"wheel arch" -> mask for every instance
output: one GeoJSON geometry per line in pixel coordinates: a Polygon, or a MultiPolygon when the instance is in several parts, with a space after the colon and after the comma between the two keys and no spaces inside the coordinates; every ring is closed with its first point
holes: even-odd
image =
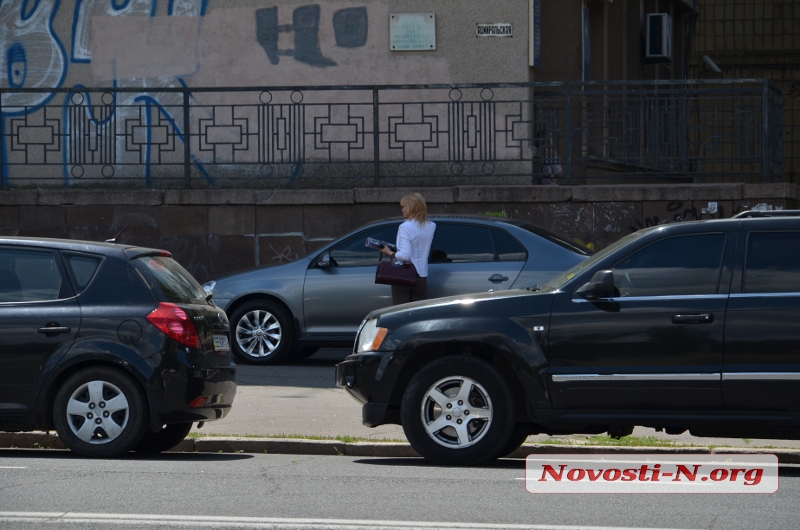
{"type": "Polygon", "coordinates": [[[148,417],[146,421],[154,431],[161,430],[161,424],[157,421],[158,415],[155,403],[148,391],[144,375],[134,369],[131,364],[123,360],[88,358],[83,358],[72,363],[57,374],[47,386],[46,390],[41,397],[41,404],[48,430],[54,429],[53,418],[56,396],[58,391],[68,378],[84,369],[106,367],[113,369],[131,378],[139,388],[146,401],[148,417]]]}
{"type": "Polygon", "coordinates": [[[512,354],[494,345],[477,341],[443,341],[427,343],[417,346],[407,357],[399,374],[390,397],[390,407],[399,409],[404,394],[413,377],[422,369],[429,364],[437,360],[448,356],[477,358],[486,362],[496,369],[507,383],[513,398],[518,422],[531,422],[535,420],[530,417],[530,409],[524,387],[508,357],[512,354]]]}
{"type": "Polygon", "coordinates": [[[300,334],[300,321],[298,317],[285,300],[272,294],[263,292],[257,292],[255,293],[249,293],[234,300],[230,303],[225,311],[229,319],[232,320],[233,315],[241,306],[254,301],[265,300],[279,304],[286,312],[289,316],[292,324],[291,334],[293,347],[297,345],[297,340],[300,334]]]}

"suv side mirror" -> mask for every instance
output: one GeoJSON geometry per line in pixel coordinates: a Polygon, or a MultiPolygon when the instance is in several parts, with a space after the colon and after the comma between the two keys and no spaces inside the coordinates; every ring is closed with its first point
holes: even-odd
{"type": "Polygon", "coordinates": [[[330,254],[329,252],[325,252],[318,257],[316,261],[316,266],[322,268],[326,268],[330,267],[331,263],[330,254]]]}
{"type": "Polygon", "coordinates": [[[576,291],[576,295],[586,299],[596,299],[614,296],[615,292],[613,273],[611,270],[602,270],[595,273],[590,281],[581,287],[576,291]]]}

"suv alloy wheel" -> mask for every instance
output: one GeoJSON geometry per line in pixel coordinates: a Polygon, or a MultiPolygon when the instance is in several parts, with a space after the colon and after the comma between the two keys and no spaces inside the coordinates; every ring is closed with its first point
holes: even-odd
{"type": "Polygon", "coordinates": [[[412,447],[424,457],[438,464],[472,465],[495,458],[505,447],[512,433],[515,415],[513,398],[503,379],[493,367],[484,361],[467,357],[448,356],[435,361],[424,368],[411,380],[402,400],[401,413],[404,431],[412,447]]]}

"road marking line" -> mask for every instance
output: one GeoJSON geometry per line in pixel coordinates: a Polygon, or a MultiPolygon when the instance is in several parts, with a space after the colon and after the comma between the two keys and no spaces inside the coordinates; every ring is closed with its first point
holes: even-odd
{"type": "MultiPolygon", "coordinates": [[[[370,529],[395,530],[414,530],[422,528],[432,528],[454,530],[609,530],[622,528],[617,526],[527,525],[515,524],[483,524],[444,522],[410,521],[384,521],[333,519],[241,517],[161,515],[153,514],[102,514],[71,512],[0,512],[0,522],[56,523],[62,525],[66,523],[81,524],[139,524],[146,523],[163,526],[225,527],[270,529],[278,530],[289,529],[363,530],[370,529]]],[[[631,527],[625,530],[645,530],[631,527]]],[[[648,530],[680,530],[678,529],[652,529],[648,530]]]]}
{"type": "Polygon", "coordinates": [[[27,469],[27,467],[23,466],[0,466],[0,469],[27,469]]]}

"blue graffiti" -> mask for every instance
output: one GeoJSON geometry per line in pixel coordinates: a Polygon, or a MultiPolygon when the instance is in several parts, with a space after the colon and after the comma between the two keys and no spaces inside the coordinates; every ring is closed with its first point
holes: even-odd
{"type": "Polygon", "coordinates": [[[10,88],[23,88],[27,74],[27,64],[26,53],[23,45],[19,43],[13,43],[9,48],[7,54],[7,77],[10,88]]]}

